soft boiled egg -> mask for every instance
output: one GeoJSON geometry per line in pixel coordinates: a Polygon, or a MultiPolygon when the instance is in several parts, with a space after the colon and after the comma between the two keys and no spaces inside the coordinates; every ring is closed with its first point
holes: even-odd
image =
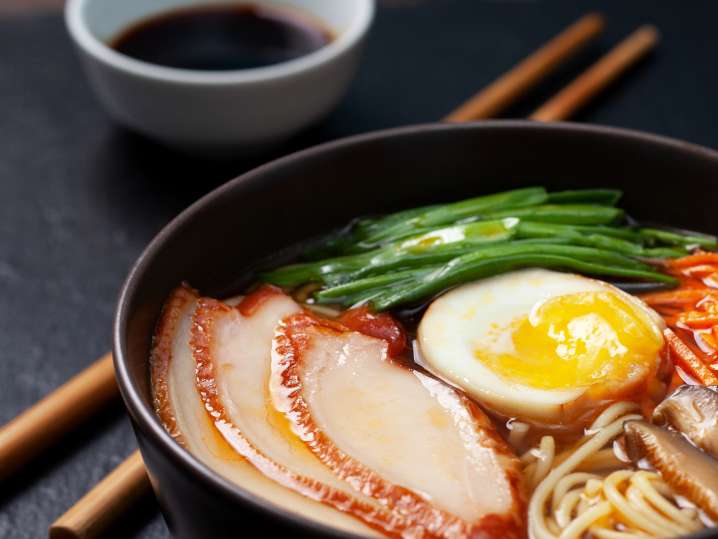
{"type": "Polygon", "coordinates": [[[596,405],[628,397],[645,387],[656,374],[661,360],[664,324],[660,316],[638,299],[607,283],[577,275],[538,269],[531,269],[506,274],[458,287],[435,300],[428,308],[419,326],[418,341],[422,358],[432,372],[462,389],[488,407],[502,414],[551,424],[569,421],[596,405]]]}

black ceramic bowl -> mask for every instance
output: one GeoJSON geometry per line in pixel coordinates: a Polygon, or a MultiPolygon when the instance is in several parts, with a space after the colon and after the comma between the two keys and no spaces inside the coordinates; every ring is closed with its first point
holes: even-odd
{"type": "Polygon", "coordinates": [[[465,197],[528,185],[543,185],[551,189],[591,187],[616,187],[625,190],[623,204],[634,217],[717,234],[718,214],[710,201],[718,200],[718,153],[682,142],[631,131],[574,124],[541,124],[524,121],[495,121],[466,125],[429,125],[403,128],[358,136],[306,150],[267,164],[234,180],[201,199],[175,219],[154,239],[135,265],[122,291],[114,327],[114,356],[119,385],[134,426],[140,448],[171,533],[182,539],[252,536],[259,532],[331,537],[343,535],[266,503],[214,473],[173,441],[160,424],[152,409],[147,364],[151,336],[163,301],[173,287],[185,280],[205,294],[220,295],[233,291],[257,263],[358,216],[465,197]]]}

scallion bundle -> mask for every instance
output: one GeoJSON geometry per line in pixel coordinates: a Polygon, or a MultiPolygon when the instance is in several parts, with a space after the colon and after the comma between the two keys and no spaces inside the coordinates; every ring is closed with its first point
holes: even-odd
{"type": "Polygon", "coordinates": [[[695,247],[714,248],[718,245],[715,237],[701,234],[686,234],[666,230],[625,225],[624,211],[615,206],[621,195],[620,191],[604,189],[579,190],[548,193],[543,187],[533,187],[478,197],[453,203],[411,209],[380,217],[360,219],[349,229],[326,238],[315,252],[323,254],[319,260],[285,266],[262,275],[261,279],[288,289],[315,282],[321,287],[313,296],[317,302],[348,306],[368,302],[378,311],[418,303],[456,285],[526,267],[539,267],[565,270],[608,278],[636,280],[666,285],[676,284],[674,278],[659,271],[654,263],[656,259],[681,257],[695,247]]]}

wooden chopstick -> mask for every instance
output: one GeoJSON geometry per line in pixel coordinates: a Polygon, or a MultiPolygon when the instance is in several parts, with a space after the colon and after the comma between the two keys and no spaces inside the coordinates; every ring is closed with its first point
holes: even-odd
{"type": "Polygon", "coordinates": [[[49,539],[89,539],[97,537],[113,523],[120,516],[139,499],[150,492],[150,485],[144,465],[139,452],[135,451],[131,456],[118,466],[62,516],[52,524],[49,530],[49,539]]]}
{"type": "Polygon", "coordinates": [[[111,354],[108,352],[93,364],[4,426],[0,430],[0,480],[7,477],[55,442],[64,434],[92,416],[103,406],[116,398],[118,390],[115,380],[111,354]]]}
{"type": "MultiPolygon", "coordinates": [[[[135,452],[100,483],[57,520],[50,528],[50,538],[55,539],[94,539],[139,496],[149,488],[149,482],[138,452],[135,452]]],[[[582,106],[652,48],[657,41],[657,31],[651,27],[642,27],[581,75],[564,90],[535,112],[530,118],[543,121],[565,119],[582,106]]],[[[466,121],[483,117],[490,104],[498,110],[514,99],[518,87],[522,91],[532,85],[526,83],[527,75],[509,77],[513,70],[449,116],[449,121],[466,121]],[[509,94],[511,98],[482,97],[487,91],[507,77],[510,83],[504,82],[499,87],[509,94]],[[470,106],[476,99],[480,106],[474,105],[470,106]],[[524,81],[519,85],[515,80],[524,81]]],[[[565,33],[554,40],[561,38],[565,33]]]]}
{"type": "Polygon", "coordinates": [[[660,39],[659,33],[655,27],[648,25],[641,27],[625,39],[558,93],[535,111],[529,118],[538,121],[558,121],[565,120],[576,112],[598,93],[611,83],[652,49],[660,39]]]}
{"type": "Polygon", "coordinates": [[[580,50],[584,45],[601,32],[604,26],[604,18],[600,14],[592,13],[581,18],[499,78],[448,115],[444,120],[451,122],[466,122],[494,117],[508,107],[518,98],[543,79],[558,66],[580,50]]]}

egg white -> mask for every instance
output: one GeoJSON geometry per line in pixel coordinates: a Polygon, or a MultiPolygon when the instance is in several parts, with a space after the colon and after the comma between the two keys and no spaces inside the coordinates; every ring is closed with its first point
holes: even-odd
{"type": "Polygon", "coordinates": [[[662,339],[663,322],[659,315],[649,308],[640,300],[607,283],[577,275],[538,269],[530,269],[510,273],[464,285],[446,293],[432,303],[422,318],[418,331],[418,343],[425,363],[434,373],[462,389],[482,403],[505,415],[548,422],[561,421],[566,406],[580,399],[588,389],[582,386],[572,389],[540,389],[516,382],[495,373],[475,357],[475,351],[479,348],[496,352],[512,352],[511,331],[507,329],[513,321],[530,314],[534,307],[553,297],[574,293],[610,291],[616,293],[634,307],[636,315],[645,320],[658,337],[662,339]]]}

